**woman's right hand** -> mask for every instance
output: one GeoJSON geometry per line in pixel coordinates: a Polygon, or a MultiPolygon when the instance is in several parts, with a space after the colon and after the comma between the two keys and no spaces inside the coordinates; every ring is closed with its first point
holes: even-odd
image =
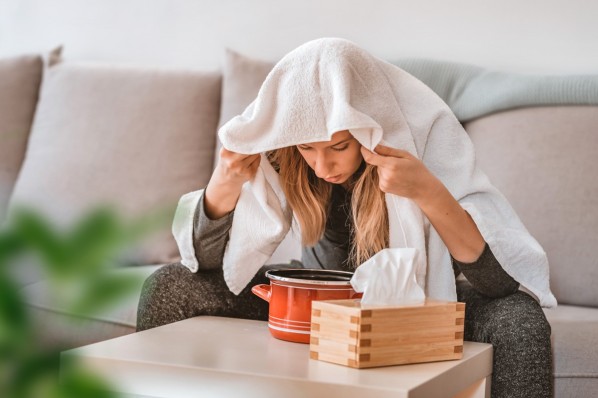
{"type": "Polygon", "coordinates": [[[234,209],[240,195],[243,184],[254,177],[259,167],[261,156],[259,153],[250,155],[242,154],[230,151],[222,147],[220,151],[220,158],[218,163],[206,188],[204,200],[204,207],[206,215],[211,219],[217,219],[227,214],[234,209]]]}
{"type": "Polygon", "coordinates": [[[261,157],[259,153],[250,155],[237,153],[222,147],[220,151],[220,158],[212,177],[218,184],[227,186],[236,187],[240,190],[242,185],[254,177],[259,167],[261,157]]]}

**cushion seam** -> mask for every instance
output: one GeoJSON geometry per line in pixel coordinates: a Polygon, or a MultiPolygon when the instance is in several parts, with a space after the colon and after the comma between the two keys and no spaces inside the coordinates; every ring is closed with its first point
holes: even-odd
{"type": "Polygon", "coordinates": [[[570,374],[562,373],[555,373],[554,376],[556,378],[598,378],[598,373],[574,373],[570,374]]]}
{"type": "Polygon", "coordinates": [[[41,309],[46,311],[78,318],[96,321],[100,321],[117,325],[131,327],[135,328],[137,326],[125,322],[112,319],[100,319],[78,314],[73,314],[66,311],[48,307],[41,305],[37,304],[27,303],[31,307],[41,309]]]}

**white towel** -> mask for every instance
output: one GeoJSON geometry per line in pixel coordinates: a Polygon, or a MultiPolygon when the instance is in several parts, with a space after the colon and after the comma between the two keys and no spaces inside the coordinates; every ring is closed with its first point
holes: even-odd
{"type": "MultiPolygon", "coordinates": [[[[543,307],[553,307],[557,303],[550,290],[547,257],[541,246],[528,232],[508,202],[476,165],[473,144],[448,106],[430,89],[420,81],[403,70],[370,54],[351,41],[337,38],[322,38],[305,43],[282,58],[267,76],[256,98],[242,114],[233,118],[220,128],[219,136],[224,148],[246,154],[262,153],[260,167],[254,179],[244,184],[235,212],[223,264],[226,283],[233,293],[238,294],[270,257],[288,232],[293,219],[293,214],[286,201],[276,172],[265,157],[265,151],[287,146],[329,140],[336,131],[348,130],[367,149],[372,150],[379,144],[406,150],[420,159],[434,175],[440,179],[473,219],[498,260],[507,272],[535,297],[543,307]]],[[[412,200],[386,193],[386,202],[389,215],[390,247],[414,247],[425,255],[427,267],[416,271],[417,280],[429,298],[456,301],[455,279],[448,250],[421,210],[412,200]]],[[[192,242],[193,211],[202,190],[182,196],[172,228],[183,258],[183,264],[196,271],[197,265],[192,242]]]]}

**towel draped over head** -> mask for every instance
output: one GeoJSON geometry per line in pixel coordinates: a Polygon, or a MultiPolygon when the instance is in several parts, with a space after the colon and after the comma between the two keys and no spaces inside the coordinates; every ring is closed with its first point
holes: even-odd
{"type": "MultiPolygon", "coordinates": [[[[231,119],[218,130],[219,137],[224,147],[232,151],[247,154],[262,153],[260,166],[254,178],[245,183],[235,209],[229,240],[225,250],[223,264],[226,283],[234,294],[240,293],[259,269],[270,257],[289,231],[294,216],[285,198],[276,172],[267,159],[264,152],[283,147],[314,142],[329,141],[335,132],[347,130],[366,148],[373,151],[378,144],[405,150],[420,159],[425,165],[447,188],[474,220],[483,237],[504,269],[545,307],[556,306],[556,300],[549,289],[548,264],[544,250],[528,232],[506,199],[490,182],[476,164],[473,144],[450,108],[426,85],[400,68],[370,54],[351,41],[338,38],[322,38],[305,43],[283,57],[268,74],[255,99],[241,114],[231,119]]],[[[416,247],[425,257],[424,265],[416,273],[416,278],[429,298],[456,301],[455,280],[449,252],[438,234],[417,205],[410,199],[386,193],[385,197],[389,216],[389,247],[416,247]]],[[[194,271],[198,269],[192,243],[192,213],[201,190],[182,197],[177,211],[173,231],[183,258],[182,263],[194,271]]]]}

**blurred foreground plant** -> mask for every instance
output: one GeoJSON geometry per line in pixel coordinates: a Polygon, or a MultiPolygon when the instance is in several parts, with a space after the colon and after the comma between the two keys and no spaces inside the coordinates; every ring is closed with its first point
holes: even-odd
{"type": "Polygon", "coordinates": [[[77,366],[76,360],[72,359],[67,363],[60,364],[60,353],[58,348],[44,346],[39,340],[39,333],[31,318],[19,284],[14,276],[20,264],[19,259],[34,257],[49,286],[53,301],[70,313],[85,317],[107,310],[136,291],[140,282],[139,277],[125,272],[114,272],[115,265],[122,261],[122,256],[130,247],[156,228],[171,220],[171,209],[157,212],[125,224],[110,207],[98,208],[77,222],[71,230],[60,230],[35,211],[21,207],[14,212],[10,222],[5,224],[0,231],[0,397],[9,398],[49,397],[64,398],[99,398],[115,396],[106,382],[77,366]],[[57,377],[60,365],[60,383],[57,377]]]}

